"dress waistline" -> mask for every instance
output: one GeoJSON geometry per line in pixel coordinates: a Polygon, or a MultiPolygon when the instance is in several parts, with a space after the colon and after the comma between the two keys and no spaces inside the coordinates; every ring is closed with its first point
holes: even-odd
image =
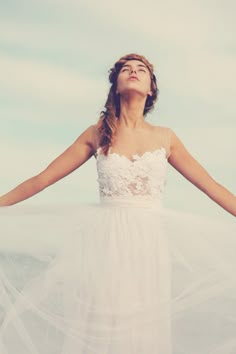
{"type": "Polygon", "coordinates": [[[133,197],[129,198],[109,197],[101,197],[100,200],[100,204],[106,206],[111,206],[117,207],[115,206],[130,207],[139,207],[143,208],[160,209],[162,208],[162,201],[160,200],[152,200],[141,198],[140,198],[133,197]]]}

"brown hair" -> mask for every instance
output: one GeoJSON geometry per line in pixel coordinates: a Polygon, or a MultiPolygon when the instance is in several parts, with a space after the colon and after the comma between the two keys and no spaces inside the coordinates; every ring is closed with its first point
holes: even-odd
{"type": "Polygon", "coordinates": [[[105,105],[105,110],[101,111],[100,117],[98,122],[98,126],[100,138],[99,146],[101,147],[104,154],[107,154],[117,127],[117,121],[119,117],[120,113],[120,96],[116,93],[117,83],[117,79],[120,71],[123,66],[127,61],[132,60],[138,60],[144,63],[147,67],[150,73],[151,81],[151,86],[152,96],[148,95],[145,103],[144,112],[143,111],[144,116],[153,109],[159,93],[159,90],[157,86],[156,78],[154,74],[154,69],[152,64],[143,56],[136,54],[129,54],[120,58],[109,71],[109,80],[111,85],[105,105]]]}

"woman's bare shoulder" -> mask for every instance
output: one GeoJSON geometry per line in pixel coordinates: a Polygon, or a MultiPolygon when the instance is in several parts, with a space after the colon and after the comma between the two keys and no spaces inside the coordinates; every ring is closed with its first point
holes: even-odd
{"type": "Polygon", "coordinates": [[[93,124],[87,127],[87,130],[86,128],[85,132],[92,137],[96,137],[99,136],[99,131],[98,124],[96,123],[94,124],[93,124]]]}
{"type": "Polygon", "coordinates": [[[95,124],[88,126],[80,135],[77,140],[78,142],[83,141],[92,148],[92,150],[96,151],[99,144],[99,133],[98,124],[95,124]]]}
{"type": "Polygon", "coordinates": [[[148,123],[149,127],[154,133],[159,134],[170,134],[168,135],[172,134],[173,130],[169,127],[161,125],[155,125],[148,123]]]}

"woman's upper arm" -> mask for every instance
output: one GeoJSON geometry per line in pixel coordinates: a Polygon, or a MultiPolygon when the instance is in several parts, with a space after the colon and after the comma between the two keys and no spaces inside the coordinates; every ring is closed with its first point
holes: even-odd
{"type": "Polygon", "coordinates": [[[203,167],[188,151],[180,140],[172,130],[171,133],[170,154],[168,160],[171,165],[187,179],[196,186],[204,192],[208,194],[212,186],[216,183],[214,180],[203,167]]]}
{"type": "Polygon", "coordinates": [[[49,164],[46,169],[41,172],[37,177],[44,188],[52,184],[66,176],[72,172],[88,160],[94,153],[96,149],[97,139],[97,129],[95,125],[88,128],[77,138],[73,144],[68,147],[65,151],[49,164]]]}

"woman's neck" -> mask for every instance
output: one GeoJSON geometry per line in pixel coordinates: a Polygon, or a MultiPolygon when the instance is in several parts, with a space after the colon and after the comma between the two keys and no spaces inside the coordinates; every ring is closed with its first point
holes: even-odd
{"type": "Polygon", "coordinates": [[[134,128],[138,128],[142,127],[145,123],[143,114],[145,102],[140,102],[140,98],[139,100],[135,101],[134,100],[121,102],[120,106],[119,127],[134,129],[134,128]]]}

